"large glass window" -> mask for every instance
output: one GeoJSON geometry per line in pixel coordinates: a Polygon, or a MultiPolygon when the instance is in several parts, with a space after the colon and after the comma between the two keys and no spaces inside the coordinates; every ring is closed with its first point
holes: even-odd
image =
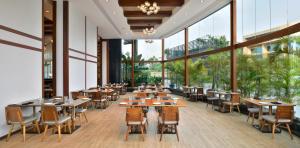
{"type": "Polygon", "coordinates": [[[189,54],[193,54],[208,50],[225,47],[230,45],[230,5],[228,5],[223,8],[188,28],[188,42],[189,54]]]}
{"type": "Polygon", "coordinates": [[[146,61],[161,61],[162,59],[162,41],[160,40],[138,40],[136,49],[137,49],[135,54],[137,55],[141,55],[141,60],[146,61]]]}
{"type": "Polygon", "coordinates": [[[204,56],[196,58],[192,58],[188,60],[189,76],[189,84],[192,86],[199,86],[204,87],[205,91],[207,89],[211,89],[218,90],[216,89],[225,90],[230,90],[230,56],[229,52],[221,52],[223,53],[214,54],[206,56],[204,56]]]}
{"type": "Polygon", "coordinates": [[[121,69],[121,76],[122,82],[128,83],[129,85],[130,87],[131,85],[131,80],[132,66],[131,61],[132,63],[131,59],[132,55],[132,41],[130,40],[122,40],[122,55],[121,62],[122,60],[121,69]]]}
{"type": "Polygon", "coordinates": [[[162,79],[162,65],[159,61],[158,63],[135,63],[134,70],[134,74],[135,86],[139,86],[143,83],[148,84],[156,84],[161,83],[162,79]]]}
{"type": "Polygon", "coordinates": [[[261,97],[266,98],[271,97],[280,99],[286,102],[292,102],[300,105],[300,93],[299,89],[300,85],[300,33],[296,33],[287,37],[284,37],[273,40],[255,45],[238,49],[238,87],[241,93],[245,97],[261,97]]]}
{"type": "Polygon", "coordinates": [[[270,32],[276,31],[299,22],[300,20],[300,14],[298,8],[300,4],[300,0],[237,0],[237,41],[242,42],[270,32]]]}
{"type": "Polygon", "coordinates": [[[184,60],[176,60],[178,61],[166,62],[165,65],[165,78],[164,85],[167,87],[175,89],[179,89],[184,83],[184,60]]]}
{"type": "Polygon", "coordinates": [[[165,57],[163,58],[166,60],[173,59],[175,58],[184,56],[185,50],[184,44],[185,40],[184,30],[183,30],[167,38],[165,38],[164,43],[164,48],[165,46],[164,53],[165,57]]]}

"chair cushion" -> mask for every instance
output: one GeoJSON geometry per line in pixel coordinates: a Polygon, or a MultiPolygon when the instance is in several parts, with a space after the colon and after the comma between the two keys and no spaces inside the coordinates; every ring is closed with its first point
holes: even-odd
{"type": "Polygon", "coordinates": [[[207,97],[207,100],[219,100],[219,98],[217,97],[207,97]]]}
{"type": "MultiPolygon", "coordinates": [[[[263,115],[262,118],[263,119],[269,122],[274,123],[276,122],[275,116],[271,115],[263,115]]],[[[292,121],[289,119],[278,119],[278,123],[289,123],[292,121]]]]}
{"type": "Polygon", "coordinates": [[[75,112],[78,113],[82,113],[87,111],[87,109],[81,108],[76,108],[75,112]]]}
{"type": "MultiPolygon", "coordinates": [[[[70,116],[66,116],[62,115],[63,116],[59,116],[59,121],[58,119],[57,124],[61,124],[66,122],[67,121],[71,119],[71,117],[70,116]]],[[[45,121],[43,122],[44,124],[53,125],[57,123],[54,121],[45,121]]]]}
{"type": "Polygon", "coordinates": [[[164,121],[163,123],[162,117],[159,117],[158,122],[159,120],[159,124],[171,125],[178,124],[178,122],[176,121],[164,121]]]}
{"type": "MultiPolygon", "coordinates": [[[[127,124],[130,125],[140,125],[141,123],[140,121],[128,121],[127,124]]],[[[147,118],[144,117],[142,122],[142,124],[143,126],[146,122],[147,118]]]]}
{"type": "Polygon", "coordinates": [[[223,104],[228,105],[239,105],[241,103],[234,103],[226,101],[227,102],[223,102],[223,104]]]}

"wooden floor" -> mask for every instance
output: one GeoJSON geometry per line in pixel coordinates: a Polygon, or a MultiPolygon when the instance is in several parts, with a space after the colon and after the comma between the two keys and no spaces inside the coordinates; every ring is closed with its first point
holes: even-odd
{"type": "MultiPolygon", "coordinates": [[[[249,124],[246,123],[246,116],[235,113],[229,114],[225,114],[214,111],[209,108],[206,109],[206,104],[199,102],[187,102],[188,106],[180,109],[180,123],[178,128],[180,141],[178,142],[175,135],[171,134],[163,136],[162,142],[159,142],[159,136],[156,132],[157,118],[157,114],[152,108],[148,114],[149,120],[148,132],[145,137],[145,141],[143,142],[139,134],[129,135],[128,141],[124,141],[124,134],[126,130],[125,119],[125,109],[118,106],[117,101],[105,110],[93,110],[88,112],[89,123],[85,124],[77,131],[70,135],[63,135],[60,144],[57,140],[57,135],[51,135],[50,131],[45,141],[41,142],[42,135],[31,134],[27,134],[27,140],[24,144],[22,141],[22,135],[19,133],[13,134],[9,142],[5,142],[5,139],[0,141],[0,148],[15,147],[46,148],[50,147],[79,148],[99,148],[136,147],[167,147],[190,148],[199,148],[203,147],[207,148],[214,147],[226,147],[230,148],[239,147],[239,148],[244,147],[254,148],[263,147],[286,147],[290,148],[294,147],[300,148],[300,139],[294,135],[294,140],[290,139],[288,134],[284,131],[280,134],[276,134],[274,139],[271,138],[271,134],[264,134],[255,129],[249,124]]],[[[122,96],[123,98],[127,96],[122,96]]]]}

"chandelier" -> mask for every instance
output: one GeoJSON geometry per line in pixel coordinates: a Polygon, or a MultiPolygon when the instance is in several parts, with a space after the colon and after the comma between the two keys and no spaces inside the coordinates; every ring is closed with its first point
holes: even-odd
{"type": "Polygon", "coordinates": [[[142,12],[147,14],[148,15],[157,14],[160,9],[160,8],[157,4],[156,2],[153,2],[152,6],[151,3],[147,1],[144,2],[146,3],[139,5],[141,6],[137,6],[142,12]]]}
{"type": "Polygon", "coordinates": [[[153,40],[149,39],[150,40],[145,40],[145,42],[150,44],[153,43],[153,40]]]}
{"type": "Polygon", "coordinates": [[[150,29],[148,28],[143,29],[143,33],[146,35],[151,35],[155,33],[156,31],[152,26],[150,29]]]}

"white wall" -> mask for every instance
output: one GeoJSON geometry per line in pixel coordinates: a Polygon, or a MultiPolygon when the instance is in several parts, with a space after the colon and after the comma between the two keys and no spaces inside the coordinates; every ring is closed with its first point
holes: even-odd
{"type": "Polygon", "coordinates": [[[102,43],[102,85],[108,84],[107,83],[107,42],[105,41],[103,42],[102,43]]]}
{"type": "Polygon", "coordinates": [[[56,23],[56,95],[59,96],[63,96],[63,1],[59,0],[57,1],[56,2],[56,23]]]}
{"type": "Polygon", "coordinates": [[[87,56],[87,60],[93,61],[95,62],[91,62],[87,61],[86,66],[86,87],[88,88],[97,86],[97,63],[93,63],[96,62],[97,62],[97,26],[87,18],[86,27],[86,51],[88,55],[87,56]],[[88,56],[91,55],[93,56],[88,56]],[[96,57],[93,57],[94,56],[96,57]]]}
{"type": "Polygon", "coordinates": [[[86,89],[97,86],[97,62],[97,47],[97,26],[87,17],[82,13],[77,5],[71,1],[69,1],[69,48],[80,52],[69,51],[69,56],[73,56],[69,58],[69,90],[70,92],[78,90],[86,89]],[[77,57],[73,59],[72,57],[77,57]],[[81,59],[76,59],[76,58],[80,58],[81,59]],[[90,61],[86,61],[86,59],[90,61]],[[88,62],[93,61],[95,62],[88,62]]]}
{"type": "MultiPolygon", "coordinates": [[[[5,112],[5,108],[8,104],[19,103],[26,100],[35,99],[42,96],[42,52],[22,48],[10,45],[5,45],[0,43],[0,70],[1,68],[0,77],[0,88],[1,92],[0,101],[0,136],[4,136],[8,131],[8,126],[6,125],[5,112]]],[[[39,0],[1,0],[0,5],[0,25],[6,26],[13,29],[41,38],[42,38],[42,2],[39,0]]],[[[17,43],[41,49],[42,42],[40,41],[2,30],[0,30],[0,39],[17,43]]],[[[28,112],[25,112],[26,115],[28,112]]]]}

